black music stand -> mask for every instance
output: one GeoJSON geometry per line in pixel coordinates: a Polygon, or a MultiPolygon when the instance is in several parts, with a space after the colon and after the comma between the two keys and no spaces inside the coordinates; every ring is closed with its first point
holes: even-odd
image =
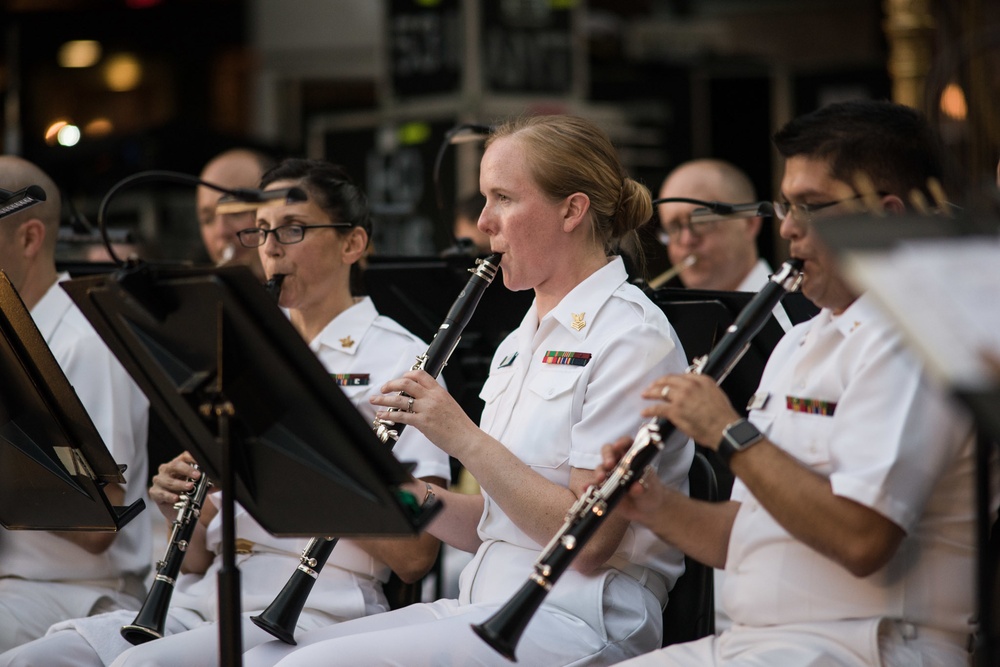
{"type": "MultiPolygon", "coordinates": [[[[978,427],[977,460],[978,622],[974,664],[978,667],[991,667],[1000,661],[1000,545],[997,525],[990,514],[992,466],[996,465],[995,453],[1000,439],[1000,381],[978,354],[978,341],[969,333],[995,304],[995,275],[1000,264],[1000,221],[990,217],[961,215],[957,217],[897,216],[881,218],[861,215],[842,218],[818,219],[813,223],[821,239],[838,254],[845,276],[876,299],[924,361],[928,371],[970,409],[978,427]],[[963,283],[963,277],[974,283],[989,281],[987,299],[979,299],[973,285],[963,283]],[[932,289],[922,289],[920,281],[931,280],[932,289]]],[[[999,353],[995,343],[990,349],[999,353]]]]}
{"type": "Polygon", "coordinates": [[[216,269],[161,269],[136,264],[112,275],[80,278],[62,284],[142,388],[184,448],[190,450],[223,490],[223,566],[219,576],[221,665],[241,663],[239,576],[235,563],[234,502],[238,500],[265,529],[278,536],[347,536],[408,535],[417,533],[440,508],[435,502],[421,508],[413,497],[398,487],[410,478],[407,468],[393,457],[266,292],[245,266],[216,269]]]}
{"type": "MultiPolygon", "coordinates": [[[[680,339],[689,363],[709,353],[738,315],[756,293],[690,289],[684,288],[660,288],[650,295],[651,300],[663,310],[680,339]]],[[[765,365],[773,349],[785,332],[772,314],[761,331],[753,340],[748,350],[720,385],[734,407],[745,415],[748,401],[757,389],[765,365]]],[[[819,310],[799,293],[786,294],[781,303],[794,325],[812,317],[819,310]]],[[[719,499],[728,499],[734,479],[729,469],[712,450],[699,446],[699,450],[706,456],[717,474],[719,499]]]]}
{"type": "Polygon", "coordinates": [[[4,273],[0,271],[0,398],[0,468],[3,478],[0,487],[0,522],[7,529],[118,531],[145,508],[141,499],[126,507],[112,506],[102,490],[109,483],[124,483],[124,467],[116,464],[75,392],[49,349],[16,291],[4,273]]]}

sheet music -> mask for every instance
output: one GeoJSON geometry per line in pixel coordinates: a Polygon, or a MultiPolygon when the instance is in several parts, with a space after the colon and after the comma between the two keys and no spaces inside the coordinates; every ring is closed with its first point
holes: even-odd
{"type": "Polygon", "coordinates": [[[982,352],[988,352],[1000,360],[1000,239],[992,237],[963,237],[952,239],[916,240],[906,241],[890,252],[851,252],[844,258],[847,275],[880,302],[927,364],[929,371],[951,387],[972,390],[996,387],[998,383],[982,359],[982,352]]]}

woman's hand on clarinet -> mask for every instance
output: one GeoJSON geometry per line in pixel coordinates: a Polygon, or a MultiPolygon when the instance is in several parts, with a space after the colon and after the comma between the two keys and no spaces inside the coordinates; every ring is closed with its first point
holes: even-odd
{"type": "Polygon", "coordinates": [[[642,397],[655,401],[642,410],[642,417],[667,419],[676,427],[699,443],[714,450],[720,441],[725,427],[742,416],[735,411],[726,395],[718,386],[715,380],[709,376],[689,373],[665,376],[653,382],[643,393],[642,397]]]}
{"type": "Polygon", "coordinates": [[[450,455],[461,459],[461,452],[456,449],[471,441],[469,434],[480,430],[455,400],[434,378],[424,371],[409,371],[402,377],[388,382],[381,387],[383,394],[371,397],[371,403],[380,408],[394,408],[393,412],[379,410],[376,417],[417,428],[432,442],[450,455]]]}
{"type": "Polygon", "coordinates": [[[148,493],[150,498],[167,518],[171,519],[177,514],[173,504],[179,502],[181,494],[191,493],[194,489],[196,480],[200,478],[203,472],[197,468],[195,460],[189,453],[185,451],[174,459],[159,466],[157,474],[153,477],[151,486],[148,493]]]}

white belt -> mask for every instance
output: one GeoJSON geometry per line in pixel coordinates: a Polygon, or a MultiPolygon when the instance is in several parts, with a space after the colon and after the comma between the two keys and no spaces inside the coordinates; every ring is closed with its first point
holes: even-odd
{"type": "Polygon", "coordinates": [[[903,640],[910,641],[922,638],[928,639],[962,647],[966,650],[970,650],[971,633],[966,633],[943,630],[923,625],[919,625],[895,619],[893,623],[903,640]]]}
{"type": "Polygon", "coordinates": [[[668,597],[668,589],[663,576],[650,568],[632,563],[619,556],[614,556],[606,563],[612,568],[636,580],[653,594],[660,603],[661,608],[666,604],[668,597]]]}

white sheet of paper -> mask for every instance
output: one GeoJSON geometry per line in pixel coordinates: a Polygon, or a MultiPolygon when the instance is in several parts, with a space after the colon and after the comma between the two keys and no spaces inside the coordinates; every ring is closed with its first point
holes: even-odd
{"type": "Polygon", "coordinates": [[[871,293],[895,321],[928,366],[929,371],[951,387],[965,389],[983,389],[997,385],[997,380],[982,360],[982,352],[988,352],[1000,360],[1000,240],[992,237],[963,237],[954,239],[917,240],[904,242],[890,252],[851,252],[845,258],[844,267],[847,275],[858,287],[871,293]]]}

